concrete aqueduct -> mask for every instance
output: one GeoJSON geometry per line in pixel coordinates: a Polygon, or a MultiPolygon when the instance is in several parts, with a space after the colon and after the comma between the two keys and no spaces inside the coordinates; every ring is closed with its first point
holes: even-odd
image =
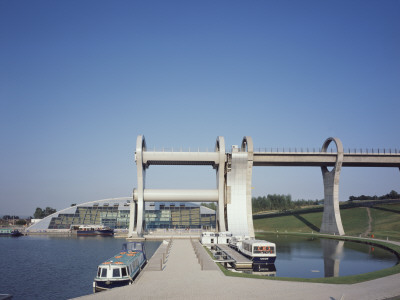
{"type": "Polygon", "coordinates": [[[145,137],[140,134],[137,138],[135,157],[137,168],[137,188],[134,189],[130,216],[129,236],[142,235],[144,222],[144,201],[157,202],[217,202],[217,230],[222,231],[229,231],[236,235],[247,235],[254,238],[251,196],[252,166],[315,166],[321,168],[324,187],[324,211],[320,232],[340,235],[344,234],[339,207],[339,180],[342,167],[393,167],[400,168],[400,155],[399,151],[379,153],[344,153],[341,141],[337,138],[328,138],[323,144],[321,151],[281,152],[254,152],[252,137],[246,136],[242,139],[241,148],[233,146],[231,154],[226,152],[224,138],[220,136],[216,139],[215,152],[181,152],[147,151],[145,137]],[[216,171],[217,189],[185,190],[145,189],[145,178],[146,170],[152,165],[211,165],[216,171]],[[328,152],[328,146],[333,142],[336,147],[336,152],[328,152]],[[328,167],[333,167],[329,172],[328,167]]]}

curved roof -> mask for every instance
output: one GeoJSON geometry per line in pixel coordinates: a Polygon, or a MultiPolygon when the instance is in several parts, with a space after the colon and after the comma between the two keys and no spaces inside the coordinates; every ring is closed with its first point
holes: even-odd
{"type": "MultiPolygon", "coordinates": [[[[49,225],[53,217],[57,217],[61,214],[72,214],[76,213],[77,207],[83,207],[92,206],[96,204],[103,206],[107,203],[109,206],[113,206],[118,203],[118,210],[125,210],[129,209],[125,205],[121,206],[120,204],[125,204],[129,206],[132,200],[132,197],[120,197],[118,198],[110,198],[98,200],[87,202],[74,206],[68,207],[57,212],[44,218],[43,219],[27,228],[27,232],[32,231],[39,232],[43,230],[48,230],[49,225]]],[[[188,203],[186,201],[185,206],[191,205],[200,206],[201,214],[214,214],[217,213],[213,210],[203,206],[198,205],[200,204],[188,203]]],[[[150,209],[150,202],[146,202],[146,210],[150,209]]],[[[175,203],[179,206],[179,201],[175,203]]],[[[158,207],[160,203],[156,203],[158,207]]],[[[169,201],[164,203],[170,203],[169,201]]],[[[159,207],[155,208],[159,210],[159,207]]]]}
{"type": "MultiPolygon", "coordinates": [[[[61,214],[73,214],[76,212],[76,208],[79,207],[92,206],[95,204],[103,204],[108,203],[111,207],[115,204],[120,204],[129,203],[132,199],[132,197],[121,197],[117,198],[110,198],[93,201],[87,202],[66,208],[59,211],[44,218],[40,221],[34,224],[27,228],[27,231],[31,231],[30,230],[34,231],[47,230],[51,220],[54,217],[58,217],[60,213],[61,214]]],[[[118,209],[124,209],[122,208],[118,207],[120,208],[118,209]]]]}

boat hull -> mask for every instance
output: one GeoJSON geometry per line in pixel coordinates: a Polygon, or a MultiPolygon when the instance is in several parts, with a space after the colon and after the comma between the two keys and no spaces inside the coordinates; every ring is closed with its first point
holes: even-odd
{"type": "Polygon", "coordinates": [[[10,233],[0,233],[0,236],[5,237],[18,237],[24,235],[20,232],[18,231],[14,231],[10,233]]]}
{"type": "Polygon", "coordinates": [[[252,260],[254,264],[273,264],[275,262],[276,258],[277,257],[253,257],[252,260]]]}
{"type": "Polygon", "coordinates": [[[95,292],[98,292],[114,288],[125,286],[130,284],[131,282],[129,279],[128,280],[110,281],[101,281],[95,280],[95,288],[94,286],[95,292]]]}
{"type": "Polygon", "coordinates": [[[251,256],[246,253],[242,251],[238,251],[243,255],[251,260],[252,260],[253,264],[274,264],[276,259],[276,256],[264,257],[255,257],[251,256]]]}
{"type": "Polygon", "coordinates": [[[114,231],[112,230],[102,230],[84,231],[78,230],[77,233],[78,236],[98,236],[96,235],[103,236],[112,236],[114,235],[114,231]]]}

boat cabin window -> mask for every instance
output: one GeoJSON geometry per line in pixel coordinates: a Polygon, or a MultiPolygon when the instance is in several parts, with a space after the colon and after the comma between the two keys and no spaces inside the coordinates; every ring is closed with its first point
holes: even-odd
{"type": "Polygon", "coordinates": [[[122,273],[122,277],[127,276],[127,268],[125,267],[121,269],[122,273]]]}
{"type": "Polygon", "coordinates": [[[98,268],[97,277],[100,277],[101,272],[101,268],[98,268]]]}
{"type": "Polygon", "coordinates": [[[107,277],[107,268],[102,268],[101,275],[101,277],[107,277]]]}
{"type": "Polygon", "coordinates": [[[254,246],[254,250],[253,253],[256,254],[273,254],[274,252],[274,247],[272,246],[254,246]]]}
{"type": "Polygon", "coordinates": [[[115,268],[114,270],[113,268],[113,276],[111,277],[121,277],[120,269],[119,268],[115,268]]]}

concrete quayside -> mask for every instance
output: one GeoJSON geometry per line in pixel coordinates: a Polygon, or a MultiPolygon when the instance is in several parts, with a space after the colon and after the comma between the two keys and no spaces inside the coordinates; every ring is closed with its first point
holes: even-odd
{"type": "Polygon", "coordinates": [[[276,299],[380,299],[393,298],[400,295],[400,274],[393,275],[365,282],[354,284],[332,284],[253,279],[225,276],[198,240],[182,239],[173,239],[168,243],[162,243],[145,268],[133,284],[125,287],[118,288],[104,292],[81,297],[78,299],[129,299],[133,297],[141,299],[202,299],[206,298],[231,299],[237,299],[241,298],[252,299],[270,298],[276,299]]]}

